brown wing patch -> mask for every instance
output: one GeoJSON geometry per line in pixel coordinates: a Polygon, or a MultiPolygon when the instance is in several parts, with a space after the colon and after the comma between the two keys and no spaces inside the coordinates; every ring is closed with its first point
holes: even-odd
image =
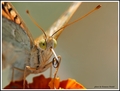
{"type": "Polygon", "coordinates": [[[13,21],[18,24],[22,27],[21,25],[22,23],[17,15],[17,14],[12,7],[10,3],[6,2],[2,2],[2,16],[3,16],[13,21]]]}

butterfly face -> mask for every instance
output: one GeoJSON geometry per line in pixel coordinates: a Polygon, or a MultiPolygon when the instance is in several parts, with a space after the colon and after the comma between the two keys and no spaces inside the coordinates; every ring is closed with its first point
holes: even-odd
{"type": "MultiPolygon", "coordinates": [[[[43,62],[44,64],[46,64],[52,55],[53,53],[52,52],[51,49],[54,49],[57,46],[57,41],[52,37],[51,36],[43,37],[41,39],[36,42],[35,42],[36,47],[38,49],[38,53],[40,57],[40,59],[38,59],[38,62],[36,67],[37,67],[37,70],[38,68],[41,69],[41,68],[38,67],[42,67],[41,62],[43,62]]],[[[32,66],[32,63],[31,66],[32,66]]],[[[32,60],[31,60],[32,61],[32,60]]],[[[34,66],[34,65],[33,65],[34,66]]],[[[41,70],[40,71],[41,71],[41,70]]]]}
{"type": "Polygon", "coordinates": [[[14,79],[12,80],[19,80],[24,79],[24,70],[25,72],[25,77],[31,73],[39,73],[43,72],[52,66],[52,62],[50,59],[53,55],[58,61],[56,54],[53,49],[56,47],[57,43],[57,41],[56,41],[63,30],[65,28],[59,29],[63,26],[66,25],[69,20],[74,13],[80,5],[82,3],[73,3],[70,7],[52,26],[49,30],[44,33],[45,34],[39,37],[34,40],[28,29],[20,16],[16,11],[12,4],[7,2],[2,2],[2,50],[3,48],[2,53],[4,59],[2,61],[2,65],[4,65],[3,69],[8,65],[10,65],[10,75],[9,77],[11,78],[13,69],[17,69],[18,70],[14,70],[14,79]],[[59,30],[59,32],[56,31],[59,30]]]}
{"type": "Polygon", "coordinates": [[[39,46],[41,50],[47,50],[45,49],[55,48],[57,46],[57,42],[54,38],[50,37],[46,38],[42,38],[39,42],[38,45],[38,48],[39,46]]]}

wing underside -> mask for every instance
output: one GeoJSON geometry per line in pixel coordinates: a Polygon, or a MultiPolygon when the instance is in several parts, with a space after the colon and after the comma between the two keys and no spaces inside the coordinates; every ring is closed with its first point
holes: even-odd
{"type": "MultiPolygon", "coordinates": [[[[30,56],[30,50],[31,52],[30,44],[30,40],[26,33],[23,30],[19,25],[10,20],[9,20],[6,18],[2,16],[2,69],[6,68],[6,66],[11,65],[11,67],[13,66],[21,69],[24,70],[26,62],[27,61],[29,60],[30,56]]],[[[12,73],[12,69],[10,70],[11,72],[9,73],[12,73]]],[[[21,75],[23,75],[22,73],[21,75]]],[[[16,75],[15,77],[17,77],[16,75]]],[[[18,77],[20,77],[19,75],[18,77]]]]}
{"type": "MultiPolygon", "coordinates": [[[[25,66],[26,66],[26,62],[29,61],[30,57],[30,53],[32,48],[34,45],[33,37],[31,35],[20,16],[12,5],[11,3],[7,2],[2,2],[2,67],[3,71],[9,64],[10,66],[9,73],[9,77],[11,80],[13,66],[14,67],[16,67],[22,70],[24,70],[25,66]]],[[[14,80],[18,80],[23,79],[23,72],[16,70],[15,69],[14,80]]]]}
{"type": "Polygon", "coordinates": [[[11,3],[7,2],[2,2],[2,16],[3,16],[12,21],[18,24],[22,27],[23,31],[26,32],[26,33],[30,40],[31,45],[31,49],[33,47],[34,41],[32,36],[30,32],[22,19],[19,14],[15,9],[13,5],[11,3]]]}
{"type": "MultiPolygon", "coordinates": [[[[49,31],[46,31],[46,34],[50,36],[54,35],[52,34],[54,33],[60,29],[60,31],[56,33],[53,37],[56,39],[58,39],[59,35],[61,34],[64,29],[65,28],[59,29],[62,27],[66,25],[69,21],[78,8],[81,4],[83,2],[76,2],[72,3],[70,7],[69,7],[67,11],[65,11],[61,17],[47,30],[49,31]]],[[[43,36],[41,36],[37,38],[36,37],[35,42],[38,42],[41,38],[43,36]]]]}

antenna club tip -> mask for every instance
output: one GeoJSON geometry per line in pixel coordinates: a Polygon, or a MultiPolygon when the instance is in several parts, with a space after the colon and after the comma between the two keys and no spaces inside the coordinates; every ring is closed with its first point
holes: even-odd
{"type": "Polygon", "coordinates": [[[27,11],[25,12],[29,14],[29,10],[25,10],[27,11]]]}
{"type": "Polygon", "coordinates": [[[102,7],[103,6],[99,5],[95,8],[98,9],[102,7]]]}

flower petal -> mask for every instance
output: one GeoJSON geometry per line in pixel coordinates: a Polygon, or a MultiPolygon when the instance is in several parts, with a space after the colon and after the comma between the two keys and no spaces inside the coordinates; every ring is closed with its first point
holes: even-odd
{"type": "MultiPolygon", "coordinates": [[[[23,89],[23,80],[21,81],[10,82],[10,84],[3,88],[6,89],[23,89]]],[[[25,81],[25,89],[29,88],[27,86],[27,81],[25,81]]]]}
{"type": "MultiPolygon", "coordinates": [[[[39,75],[41,76],[37,76],[33,78],[33,82],[28,84],[26,80],[25,83],[25,89],[28,89],[29,86],[29,89],[86,89],[84,86],[77,82],[73,79],[64,80],[60,82],[60,78],[58,78],[58,77],[54,79],[52,78],[45,78],[44,75],[39,75]]],[[[23,80],[21,81],[9,82],[11,83],[4,88],[5,89],[23,89],[23,80]]]]}
{"type": "Polygon", "coordinates": [[[51,78],[46,78],[42,75],[38,76],[37,76],[33,78],[33,82],[29,84],[29,88],[32,89],[50,89],[50,87],[48,85],[49,81],[50,83],[51,78]]]}
{"type": "Polygon", "coordinates": [[[60,87],[66,89],[85,89],[85,87],[79,83],[77,82],[73,79],[67,79],[69,80],[65,80],[60,82],[60,87]]]}
{"type": "Polygon", "coordinates": [[[58,78],[53,78],[49,83],[49,87],[52,89],[58,89],[59,87],[60,82],[60,78],[56,77],[58,78]]]}

